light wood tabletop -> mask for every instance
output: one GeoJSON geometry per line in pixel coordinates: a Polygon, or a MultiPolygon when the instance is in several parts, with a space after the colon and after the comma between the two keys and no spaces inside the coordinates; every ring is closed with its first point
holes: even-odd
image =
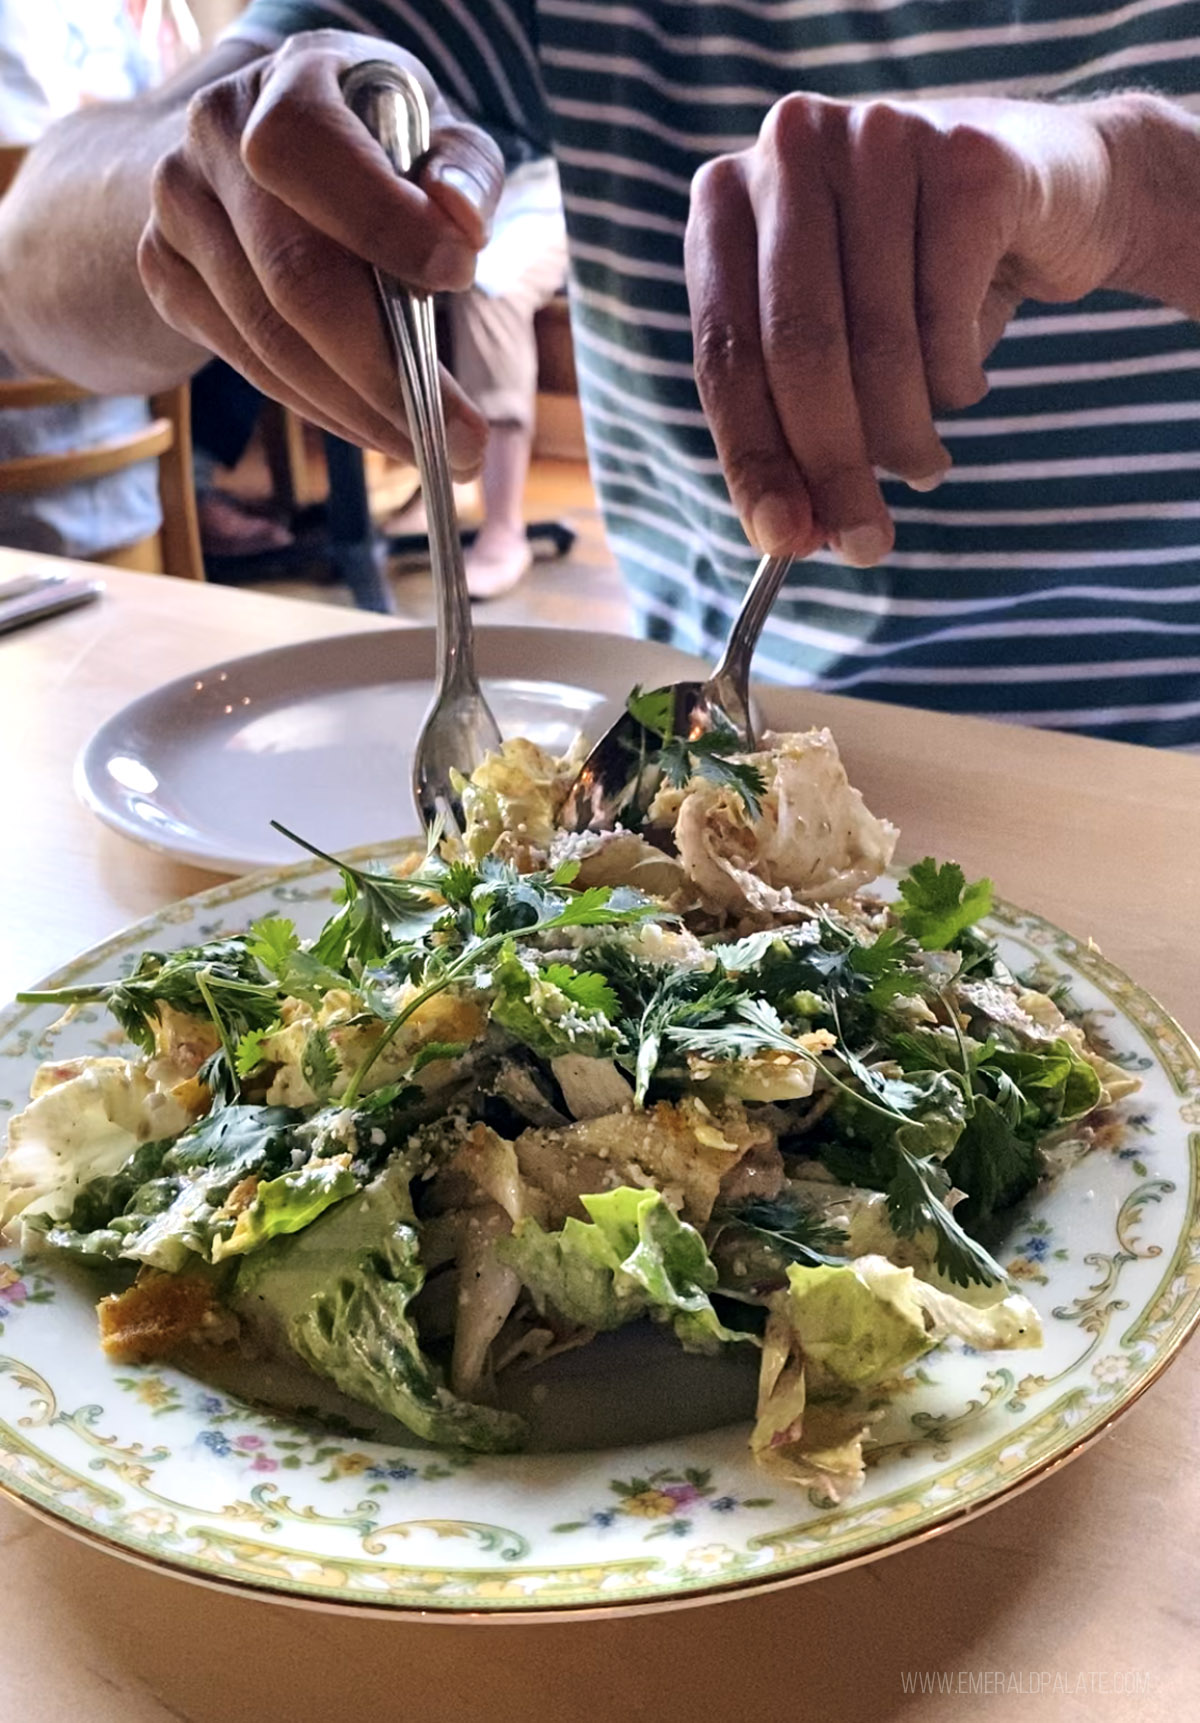
{"type": "MultiPolygon", "coordinates": [[[[341,1619],[208,1590],[122,1563],[0,1504],[0,1551],[5,1617],[0,1723],[168,1723],[328,1723],[625,1720],[791,1723],[808,1716],[853,1720],[995,1718],[1176,1720],[1196,1713],[1200,1668],[1200,1343],[1194,1344],[1103,1441],[1017,1499],[936,1539],[861,1568],[710,1607],[617,1619],[496,1627],[341,1619]]],[[[763,690],[766,718],[783,728],[828,722],[870,807],[901,825],[905,858],[932,852],[992,876],[1002,894],[1097,942],[1194,1032],[1200,1029],[1200,760],[791,691],[763,690]]],[[[109,833],[74,799],[72,762],[94,728],[129,699],[163,681],[243,651],[395,623],[313,603],[106,570],[102,602],[0,639],[0,998],[160,905],[215,880],[109,833]]],[[[46,561],[0,551],[0,579],[46,561]]]]}

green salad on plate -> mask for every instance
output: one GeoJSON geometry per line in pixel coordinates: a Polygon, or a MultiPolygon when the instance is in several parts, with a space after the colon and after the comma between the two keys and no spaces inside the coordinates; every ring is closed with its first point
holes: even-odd
{"type": "Polygon", "coordinates": [[[759,1393],[751,1446],[761,1465],[841,1500],[862,1481],[864,1447],[903,1370],[945,1340],[983,1350],[1038,1346],[1040,1319],[995,1261],[1007,1213],[1053,1171],[1055,1143],[1137,1084],[1095,1050],[1061,1005],[1011,975],[978,925],[991,910],[992,886],[927,858],[882,888],[898,836],[852,789],[828,731],[768,736],[752,755],[721,734],[696,743],[661,726],[661,751],[638,762],[638,796],[614,832],[566,833],[555,822],[578,762],[553,760],[527,741],[508,742],[462,786],[466,829],[391,869],[341,867],[337,912],[310,942],[282,915],[189,949],[149,953],[111,982],[23,996],[73,1009],[105,1005],[134,1051],[42,1065],[0,1157],[0,1222],[28,1248],[77,1259],[98,1275],[100,1344],[119,1363],[221,1354],[292,1360],[431,1443],[493,1453],[522,1447],[526,1423],[506,1401],[505,1382],[609,1331],[652,1322],[694,1354],[738,1351],[757,1361],[759,1393]]]}

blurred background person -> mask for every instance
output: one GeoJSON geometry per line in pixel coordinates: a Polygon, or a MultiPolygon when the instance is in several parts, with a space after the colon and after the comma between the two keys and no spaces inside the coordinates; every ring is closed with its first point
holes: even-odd
{"type": "MultiPolygon", "coordinates": [[[[200,47],[200,35],[184,0],[0,0],[0,145],[25,149],[37,141],[54,121],[88,104],[128,100],[173,72],[200,47]]],[[[161,524],[157,468],[153,461],[111,475],[35,494],[0,494],[0,542],[14,548],[85,559],[106,555],[153,535],[161,524]]],[[[192,408],[196,501],[202,547],[207,556],[246,557],[286,548],[292,536],[278,521],[249,508],[217,487],[217,469],[235,467],[247,448],[261,410],[263,396],[221,360],[215,360],[192,380],[192,408]]],[[[107,397],[56,406],[0,411],[0,459],[84,449],[139,433],[149,423],[149,407],[142,398],[107,397]]],[[[0,377],[15,377],[15,367],[0,353],[0,377]]]]}
{"type": "MultiPolygon", "coordinates": [[[[35,143],[55,121],[87,104],[125,100],[150,87],[154,73],[123,0],[0,0],[0,145],[25,148],[35,143]]],[[[157,531],[161,522],[156,464],[148,462],[108,476],[38,494],[0,493],[0,542],[17,549],[90,559],[133,544],[157,531]]],[[[79,449],[137,434],[150,420],[144,399],[103,397],[76,403],[31,409],[0,410],[0,460],[79,449]]],[[[0,352],[0,377],[11,378],[19,373],[6,356],[0,352]]]]}
{"type": "Polygon", "coordinates": [[[532,554],[525,528],[522,505],[533,440],[538,367],[534,317],[564,286],[567,269],[567,238],[557,168],[552,158],[536,156],[526,140],[491,129],[504,154],[507,171],[489,242],[479,256],[474,284],[466,293],[448,296],[453,371],[462,388],[488,420],[489,431],[481,477],[483,516],[478,534],[465,554],[468,587],[474,599],[496,598],[514,589],[531,567],[532,554]]]}

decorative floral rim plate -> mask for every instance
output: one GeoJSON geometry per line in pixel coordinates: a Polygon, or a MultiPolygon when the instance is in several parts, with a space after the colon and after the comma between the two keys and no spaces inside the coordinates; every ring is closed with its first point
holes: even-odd
{"type": "MultiPolygon", "coordinates": [[[[70,1272],[0,1249],[0,1491],[68,1529],[130,1558],[191,1578],[297,1603],[383,1613],[510,1618],[662,1607],[795,1580],[878,1556],[947,1527],[1034,1482],[1103,1431],[1162,1371],[1200,1318],[1200,1054],[1165,1011],[1099,954],[1036,916],[1000,905],[988,926],[1013,969],[1071,985],[1094,1039],[1143,1080],[1141,1090],[1104,1122],[1092,1151],[1017,1214],[1000,1257],[1038,1306],[1047,1332],[1042,1352],[992,1355],[943,1348],[920,1362],[879,1427],[862,1493],[835,1508],[753,1466],[745,1424],[601,1451],[490,1457],[383,1444],[268,1411],[168,1366],[118,1367],[99,1352],[89,1292],[70,1272]]],[[[172,906],[83,955],[53,978],[56,986],[108,974],[137,953],[230,932],[283,905],[305,933],[323,921],[336,877],[322,863],[251,875],[172,906]]],[[[0,1119],[23,1105],[40,1059],[114,1049],[108,1021],[89,1011],[50,1038],[53,1009],[12,1007],[0,1013],[0,1119]]],[[[382,846],[358,854],[382,856],[405,846],[382,846]]]]}

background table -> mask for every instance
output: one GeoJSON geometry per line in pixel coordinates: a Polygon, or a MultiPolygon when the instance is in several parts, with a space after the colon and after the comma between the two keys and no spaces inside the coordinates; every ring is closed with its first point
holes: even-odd
{"type": "MultiPolygon", "coordinates": [[[[1024,1718],[1175,1723],[1200,1711],[1200,1341],[1113,1431],[1069,1468],[954,1532],[876,1563],[773,1593],[677,1612],[515,1628],[347,1619],[218,1593],[120,1563],[0,1503],[4,1623],[0,1723],[374,1723],[403,1718],[406,1723],[641,1723],[781,1723],[1024,1718]]],[[[1002,894],[1096,940],[1195,1032],[1200,1028],[1200,760],[800,693],[766,690],[766,715],[778,724],[830,723],[869,806],[902,825],[904,856],[955,855],[970,872],[990,872],[1002,894]]],[[[103,603],[0,641],[0,998],[159,904],[214,882],[109,833],[74,801],[72,760],[94,727],[128,699],[167,679],[243,650],[395,623],[312,604],[114,572],[103,603]]],[[[39,561],[0,551],[0,578],[39,561]]]]}

